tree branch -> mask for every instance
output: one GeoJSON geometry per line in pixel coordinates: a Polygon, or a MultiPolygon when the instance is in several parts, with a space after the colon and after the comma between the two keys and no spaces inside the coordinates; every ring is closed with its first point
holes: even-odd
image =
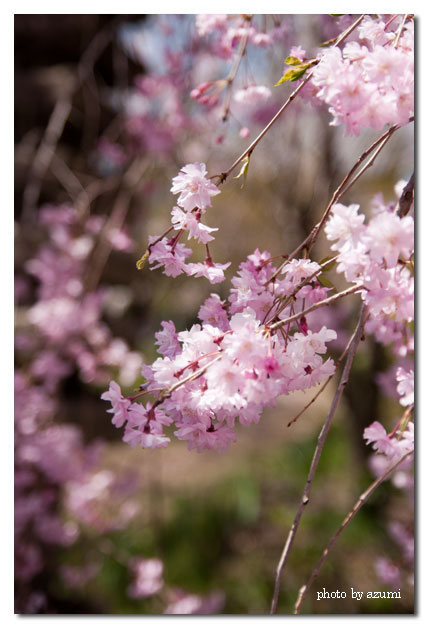
{"type": "Polygon", "coordinates": [[[276,322],[269,326],[269,330],[273,331],[304,316],[309,313],[322,306],[329,305],[342,298],[365,288],[362,284],[357,284],[343,291],[333,295],[321,301],[315,303],[306,309],[294,315],[276,322]]]}
{"type": "Polygon", "coordinates": [[[390,474],[404,462],[410,455],[414,453],[414,449],[403,455],[397,462],[372,483],[366,491],[361,494],[351,510],[347,515],[336,532],[331,538],[324,550],[321,557],[307,582],[299,591],[298,597],[295,606],[294,614],[300,613],[301,607],[310,587],[318,576],[321,569],[328,556],[330,551],[342,533],[361,508],[367,501],[377,488],[388,478],[390,474]]]}
{"type": "Polygon", "coordinates": [[[349,351],[339,384],[337,388],[327,417],[320,432],[300,503],[291,528],[285,543],[277,568],[273,595],[270,612],[272,614],[276,613],[278,601],[282,574],[286,564],[304,510],[309,501],[311,486],[327,436],[330,427],[335,413],[340,401],[345,387],[348,381],[349,375],[358,345],[361,339],[368,314],[367,306],[363,305],[361,312],[359,321],[354,333],[349,351]]]}
{"type": "Polygon", "coordinates": [[[414,172],[411,176],[403,190],[395,211],[400,218],[403,218],[409,212],[414,201],[414,172]]]}

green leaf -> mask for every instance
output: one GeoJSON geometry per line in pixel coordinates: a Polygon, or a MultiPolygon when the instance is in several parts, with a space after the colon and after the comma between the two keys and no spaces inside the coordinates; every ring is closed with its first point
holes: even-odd
{"type": "Polygon", "coordinates": [[[302,60],[297,57],[293,56],[288,56],[285,60],[285,64],[293,66],[300,65],[302,64],[302,60]]]}
{"type": "Polygon", "coordinates": [[[241,190],[243,188],[246,181],[249,165],[250,158],[248,154],[243,161],[243,164],[240,171],[238,175],[233,178],[235,179],[239,179],[242,175],[243,177],[243,181],[241,186],[241,190]]]}
{"type": "Polygon", "coordinates": [[[274,86],[278,86],[283,83],[288,81],[293,82],[301,78],[305,73],[307,68],[311,64],[305,64],[300,66],[296,66],[296,68],[288,70],[282,77],[274,86]]]}
{"type": "Polygon", "coordinates": [[[322,275],[320,275],[316,277],[320,284],[324,286],[325,287],[332,289],[335,293],[337,293],[337,289],[336,288],[332,283],[326,276],[321,274],[322,275]]]}
{"type": "Polygon", "coordinates": [[[146,250],[146,251],[142,257],[136,262],[136,266],[138,270],[142,270],[146,262],[150,255],[150,251],[148,250],[146,250]]]}
{"type": "Polygon", "coordinates": [[[323,267],[323,272],[325,272],[329,271],[333,269],[337,263],[337,260],[333,259],[327,256],[318,262],[320,266],[324,266],[322,265],[327,264],[323,267]],[[331,259],[331,263],[329,264],[326,263],[331,259]]]}

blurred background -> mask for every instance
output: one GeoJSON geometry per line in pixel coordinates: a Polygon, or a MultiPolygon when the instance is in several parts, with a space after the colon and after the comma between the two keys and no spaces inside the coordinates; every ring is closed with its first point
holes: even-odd
{"type": "MultiPolygon", "coordinates": [[[[227,296],[227,287],[188,277],[168,278],[159,271],[136,271],[135,261],[146,251],[148,235],[159,235],[168,228],[172,206],[171,179],[186,162],[205,161],[210,175],[225,171],[274,114],[294,86],[273,86],[283,74],[283,62],[293,46],[303,45],[309,58],[320,43],[340,33],[353,16],[265,15],[252,17],[260,32],[271,36],[273,45],[249,46],[232,86],[235,92],[252,84],[268,86],[271,96],[252,108],[233,100],[225,122],[223,93],[217,103],[204,105],[189,95],[201,82],[226,77],[233,63],[237,47],[219,51],[218,43],[199,35],[193,15],[15,15],[15,277],[16,326],[15,433],[15,548],[16,613],[104,613],[108,614],[191,613],[266,614],[269,609],[276,565],[298,504],[318,434],[334,392],[333,383],[292,427],[286,425],[317,391],[283,397],[274,409],[266,410],[259,425],[238,428],[238,440],[227,453],[187,451],[185,443],[173,440],[166,450],[134,450],[121,441],[121,432],[113,427],[100,396],[114,377],[129,395],[141,382],[140,366],[155,359],[154,335],[163,320],[173,320],[178,330],[190,328],[204,299],[212,292],[227,296]]],[[[323,212],[333,192],[360,154],[379,135],[368,131],[358,137],[344,138],[343,128],[330,126],[329,112],[310,103],[310,95],[291,106],[253,153],[245,187],[231,177],[209,211],[207,224],[220,228],[210,251],[215,262],[233,261],[225,276],[230,280],[243,260],[257,248],[278,255],[289,252],[304,238],[323,212]]],[[[328,540],[373,477],[362,431],[376,419],[393,426],[400,410],[391,394],[390,355],[367,336],[355,360],[352,377],[328,438],[315,479],[310,507],[305,511],[282,585],[278,613],[288,613],[328,540]]],[[[410,613],[413,608],[412,563],[396,539],[413,530],[409,494],[388,482],[381,486],[340,539],[303,606],[306,613],[410,613]],[[315,600],[321,589],[372,591],[401,589],[401,600],[315,600]]],[[[386,200],[395,200],[394,186],[413,172],[412,127],[395,134],[388,147],[342,202],[358,202],[365,211],[374,195],[382,191],[386,200]]],[[[352,298],[329,314],[320,310],[314,315],[342,330],[332,351],[337,359],[358,319],[358,300],[352,298]]],[[[330,252],[321,240],[312,256],[319,261],[330,252]]],[[[204,260],[204,250],[194,247],[196,261],[204,260]]],[[[336,288],[345,286],[332,275],[336,288]]]]}

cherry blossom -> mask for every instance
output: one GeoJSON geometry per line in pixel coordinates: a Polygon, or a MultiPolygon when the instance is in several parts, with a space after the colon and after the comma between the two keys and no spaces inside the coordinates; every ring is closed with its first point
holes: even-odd
{"type": "Polygon", "coordinates": [[[174,194],[180,194],[176,203],[187,212],[192,211],[196,206],[202,211],[211,206],[211,197],[220,193],[220,191],[207,177],[207,172],[205,164],[201,163],[187,164],[182,168],[177,176],[173,178],[173,185],[170,190],[174,194]]]}

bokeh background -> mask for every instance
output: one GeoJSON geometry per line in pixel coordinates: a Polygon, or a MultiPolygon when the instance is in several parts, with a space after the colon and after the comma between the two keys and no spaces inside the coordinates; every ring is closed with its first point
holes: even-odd
{"type": "MultiPolygon", "coordinates": [[[[292,428],[286,425],[310,398],[313,391],[282,398],[275,409],[266,410],[259,425],[238,429],[238,440],[226,454],[188,452],[185,443],[174,441],[164,450],[132,450],[113,426],[100,395],[115,376],[129,394],[141,383],[140,360],[150,364],[155,357],[154,335],[163,320],[173,320],[178,330],[192,326],[202,301],[213,291],[225,297],[227,288],[189,277],[168,278],[159,271],[136,271],[135,262],[146,249],[148,236],[166,230],[173,201],[170,180],[186,162],[204,161],[212,175],[226,169],[274,113],[291,88],[286,85],[275,88],[291,46],[300,44],[308,51],[343,29],[337,17],[304,15],[258,16],[261,22],[284,30],[272,48],[249,50],[235,81],[238,88],[250,80],[271,87],[272,99],[259,110],[236,112],[223,123],[217,107],[208,109],[188,96],[192,88],[204,80],[226,76],[232,60],[211,57],[195,37],[194,16],[94,15],[15,15],[15,187],[16,367],[19,379],[16,396],[17,537],[16,608],[19,613],[162,613],[178,599],[213,613],[265,614],[269,608],[276,565],[295,513],[318,434],[334,390],[333,384],[292,428]],[[89,347],[84,328],[52,337],[48,327],[55,324],[55,309],[47,311],[47,329],[34,314],[34,306],[55,297],[39,291],[58,281],[71,244],[87,233],[89,217],[100,221],[79,259],[81,275],[73,321],[84,315],[84,295],[101,294],[95,317],[108,333],[109,352],[89,347]],[[133,594],[134,560],[151,558],[162,560],[164,588],[154,595],[133,594]],[[52,385],[52,371],[37,360],[48,352],[67,366],[52,385]],[[64,245],[52,224],[66,221],[64,245]],[[248,140],[238,134],[244,124],[252,131],[248,140]],[[47,469],[46,458],[53,457],[56,469],[47,469]],[[41,218],[48,206],[50,219],[41,218]]],[[[215,261],[233,261],[226,278],[234,276],[240,263],[257,247],[278,256],[292,250],[315,224],[344,175],[377,134],[368,132],[345,139],[342,128],[329,126],[329,112],[300,101],[291,106],[253,153],[245,186],[231,178],[216,198],[207,223],[220,228],[211,250],[215,261]]],[[[329,436],[314,483],[310,507],[305,511],[283,582],[278,612],[290,614],[300,586],[305,582],[329,538],[373,477],[369,465],[370,450],[362,439],[363,429],[376,419],[393,425],[398,412],[396,402],[385,395],[391,361],[386,350],[367,336],[358,353],[351,378],[329,436]]],[[[412,570],[387,527],[392,519],[411,530],[408,494],[385,482],[344,533],[303,606],[306,613],[410,613],[413,608],[412,570]],[[350,587],[360,591],[392,590],[379,576],[378,559],[401,569],[401,600],[350,600],[350,587]],[[347,591],[347,600],[316,600],[316,591],[347,591]]],[[[394,185],[412,172],[413,150],[412,128],[396,133],[385,151],[343,201],[367,207],[373,195],[381,191],[387,200],[394,199],[394,185]]],[[[356,298],[334,312],[343,332],[334,350],[337,358],[358,317],[356,298]]],[[[318,261],[330,252],[321,241],[313,254],[318,261]]]]}

